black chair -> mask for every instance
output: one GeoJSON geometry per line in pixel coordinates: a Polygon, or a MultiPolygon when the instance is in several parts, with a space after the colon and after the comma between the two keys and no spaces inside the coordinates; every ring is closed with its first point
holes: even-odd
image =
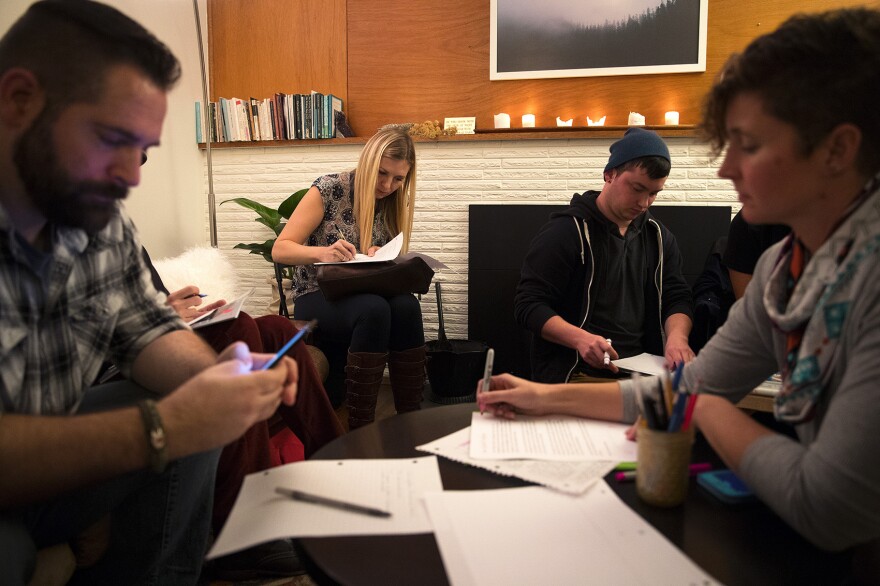
{"type": "Polygon", "coordinates": [[[288,318],[290,318],[283,287],[284,270],[291,267],[290,265],[285,265],[275,262],[273,265],[280,299],[279,301],[278,314],[288,318]]]}

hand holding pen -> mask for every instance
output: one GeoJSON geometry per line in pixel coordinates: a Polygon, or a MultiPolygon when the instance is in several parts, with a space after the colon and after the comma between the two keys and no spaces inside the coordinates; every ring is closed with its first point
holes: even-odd
{"type": "Polygon", "coordinates": [[[199,292],[199,290],[196,286],[190,285],[169,294],[167,298],[166,303],[173,308],[178,315],[187,322],[192,320],[207,312],[212,311],[226,304],[224,299],[217,300],[202,307],[202,298],[207,296],[199,292]]]}
{"type": "Polygon", "coordinates": [[[611,340],[585,331],[584,329],[579,331],[576,349],[584,362],[593,368],[598,369],[606,369],[612,372],[618,372],[619,369],[613,363],[619,356],[611,344],[611,340]]]}
{"type": "Polygon", "coordinates": [[[322,249],[319,255],[318,262],[344,262],[354,259],[357,252],[356,247],[351,243],[347,241],[342,233],[338,231],[336,242],[322,249]]]}
{"type": "MultiPolygon", "coordinates": [[[[494,361],[494,350],[490,347],[487,351],[483,377],[477,394],[488,393],[491,389],[491,379],[494,361]]],[[[480,404],[480,413],[483,414],[482,404],[480,404]]]]}

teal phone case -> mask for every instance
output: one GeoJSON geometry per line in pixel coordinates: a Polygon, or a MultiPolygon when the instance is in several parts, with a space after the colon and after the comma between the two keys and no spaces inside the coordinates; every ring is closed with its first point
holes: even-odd
{"type": "Polygon", "coordinates": [[[703,472],[697,475],[697,483],[718,499],[725,503],[732,504],[754,501],[756,497],[746,484],[730,470],[726,469],[703,472]]]}

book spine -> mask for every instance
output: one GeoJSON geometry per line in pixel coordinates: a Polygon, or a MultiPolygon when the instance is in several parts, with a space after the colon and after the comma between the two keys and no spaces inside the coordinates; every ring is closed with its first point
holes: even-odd
{"type": "Polygon", "coordinates": [[[323,138],[323,125],[321,121],[323,113],[323,94],[314,90],[310,93],[312,101],[312,134],[313,138],[319,139],[323,138]]]}
{"type": "Polygon", "coordinates": [[[239,99],[236,104],[239,117],[239,122],[240,140],[245,141],[250,141],[252,136],[251,127],[251,121],[249,104],[244,100],[239,99]]]}
{"type": "Polygon", "coordinates": [[[279,139],[283,140],[287,138],[284,127],[283,118],[283,94],[276,93],[274,97],[274,116],[276,127],[276,133],[279,139]]]}
{"type": "Polygon", "coordinates": [[[251,97],[249,101],[252,126],[252,140],[258,141],[262,139],[262,134],[260,126],[260,120],[258,102],[255,98],[251,97]]]}
{"type": "Polygon", "coordinates": [[[292,109],[293,107],[293,101],[290,95],[285,95],[285,117],[287,134],[289,138],[295,138],[295,131],[294,127],[295,117],[292,109]]]}
{"type": "Polygon", "coordinates": [[[334,138],[334,133],[332,127],[332,104],[331,102],[332,94],[325,95],[324,104],[324,115],[323,119],[324,125],[324,134],[325,138],[334,138]]]}
{"type": "Polygon", "coordinates": [[[303,139],[303,126],[302,97],[299,93],[292,96],[294,101],[295,131],[295,137],[298,139],[303,139]]]}
{"type": "Polygon", "coordinates": [[[336,112],[343,112],[343,100],[335,96],[330,95],[332,96],[331,102],[331,106],[332,112],[331,111],[332,123],[332,136],[336,137],[337,133],[336,120],[336,112]]]}
{"type": "Polygon", "coordinates": [[[311,139],[313,138],[312,116],[313,112],[311,94],[303,94],[304,127],[304,138],[311,139]]]}
{"type": "Polygon", "coordinates": [[[224,142],[228,142],[232,140],[229,107],[228,100],[225,98],[220,98],[221,122],[221,130],[224,142]]]}

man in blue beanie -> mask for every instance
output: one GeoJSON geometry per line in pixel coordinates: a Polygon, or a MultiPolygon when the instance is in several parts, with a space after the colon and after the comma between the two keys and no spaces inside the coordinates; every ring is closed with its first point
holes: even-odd
{"type": "Polygon", "coordinates": [[[533,333],[531,356],[533,380],[546,383],[578,382],[619,377],[612,360],[646,352],[664,356],[668,367],[691,360],[694,355],[687,342],[692,324],[692,296],[681,270],[681,256],[673,235],[647,211],[665,184],[671,165],[668,147],[655,132],[633,127],[609,147],[611,155],[604,170],[604,189],[574,195],[567,210],[553,215],[533,241],[524,261],[515,299],[515,319],[533,333]]]}

